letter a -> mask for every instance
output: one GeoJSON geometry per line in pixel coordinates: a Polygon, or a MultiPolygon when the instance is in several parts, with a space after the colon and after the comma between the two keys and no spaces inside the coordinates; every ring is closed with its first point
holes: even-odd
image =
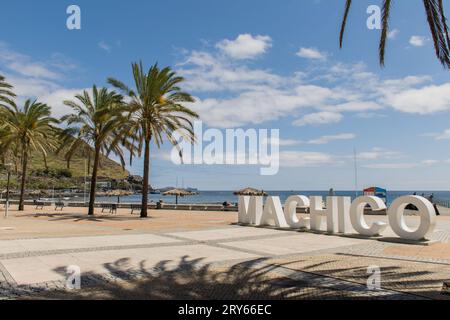
{"type": "Polygon", "coordinates": [[[268,198],[265,204],[263,214],[258,224],[257,220],[257,225],[261,226],[268,225],[277,227],[282,228],[288,228],[289,226],[286,221],[281,203],[279,197],[268,197],[268,198]]]}
{"type": "Polygon", "coordinates": [[[67,9],[66,13],[70,15],[67,19],[66,24],[66,25],[69,30],[73,30],[75,29],[80,30],[81,28],[81,10],[79,6],[75,5],[70,5],[67,9]]]}

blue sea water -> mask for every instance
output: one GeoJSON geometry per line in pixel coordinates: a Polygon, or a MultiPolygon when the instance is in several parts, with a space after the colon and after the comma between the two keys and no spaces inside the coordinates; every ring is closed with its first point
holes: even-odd
{"type": "MultiPolygon", "coordinates": [[[[178,202],[181,203],[198,204],[196,203],[220,204],[226,201],[231,203],[235,203],[238,201],[238,197],[233,194],[233,191],[199,191],[199,195],[178,198],[178,202]]],[[[418,195],[424,194],[427,198],[430,194],[433,194],[435,200],[450,201],[450,191],[388,191],[387,196],[388,203],[390,203],[398,197],[415,193],[418,195]]],[[[283,203],[289,196],[294,195],[317,196],[328,196],[329,191],[265,191],[271,196],[279,196],[283,203]]],[[[160,194],[150,194],[148,198],[154,202],[158,202],[161,198],[165,203],[175,203],[175,196],[163,196],[160,194]]],[[[120,197],[120,203],[139,203],[141,200],[141,194],[120,197]]],[[[347,196],[353,199],[357,196],[361,196],[362,192],[355,193],[355,191],[335,191],[335,196],[347,196]]],[[[117,197],[97,197],[97,202],[117,202],[117,197]]]]}

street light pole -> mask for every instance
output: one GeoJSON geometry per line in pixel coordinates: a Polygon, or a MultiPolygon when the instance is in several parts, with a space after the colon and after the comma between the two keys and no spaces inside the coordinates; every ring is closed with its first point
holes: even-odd
{"type": "Polygon", "coordinates": [[[9,210],[9,196],[10,184],[11,168],[10,170],[11,164],[6,164],[8,165],[5,165],[7,172],[7,188],[6,199],[5,218],[8,218],[9,210]]]}

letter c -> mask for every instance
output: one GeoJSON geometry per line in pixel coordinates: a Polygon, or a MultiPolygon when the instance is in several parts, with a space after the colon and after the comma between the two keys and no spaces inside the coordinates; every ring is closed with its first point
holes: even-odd
{"type": "Polygon", "coordinates": [[[297,206],[303,208],[307,208],[310,206],[310,202],[307,196],[293,195],[295,196],[291,196],[286,200],[284,208],[284,213],[285,219],[288,225],[292,228],[305,228],[308,226],[309,218],[305,218],[299,219],[296,214],[296,210],[297,206]]]}
{"type": "Polygon", "coordinates": [[[374,222],[370,227],[367,223],[364,218],[364,209],[367,204],[370,206],[373,211],[378,211],[386,209],[386,205],[380,198],[373,196],[363,196],[354,200],[350,208],[350,217],[351,223],[354,229],[360,234],[366,236],[374,236],[378,235],[386,229],[387,224],[383,222],[374,222]]]}

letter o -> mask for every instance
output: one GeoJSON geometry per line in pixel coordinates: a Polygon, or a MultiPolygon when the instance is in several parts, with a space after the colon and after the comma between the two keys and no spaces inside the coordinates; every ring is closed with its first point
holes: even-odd
{"type": "Polygon", "coordinates": [[[290,197],[285,201],[284,211],[285,219],[288,225],[292,228],[302,228],[307,227],[307,219],[298,219],[296,214],[296,210],[297,206],[304,208],[308,208],[310,205],[310,201],[308,197],[304,196],[295,195],[290,197]]]}
{"type": "Polygon", "coordinates": [[[436,213],[432,203],[423,197],[417,196],[404,196],[398,198],[393,202],[388,211],[388,214],[390,226],[395,233],[401,238],[409,240],[421,240],[430,236],[433,232],[436,225],[436,213]],[[420,218],[420,222],[419,227],[415,230],[407,226],[404,216],[404,210],[410,203],[417,207],[420,218]]]}
{"type": "Polygon", "coordinates": [[[367,223],[364,218],[364,209],[367,204],[371,207],[373,211],[377,211],[381,210],[386,209],[386,205],[380,198],[373,196],[363,196],[354,200],[350,208],[350,217],[351,223],[354,229],[360,234],[366,236],[374,236],[379,234],[387,228],[387,224],[383,222],[374,222],[370,227],[367,223]]]}

